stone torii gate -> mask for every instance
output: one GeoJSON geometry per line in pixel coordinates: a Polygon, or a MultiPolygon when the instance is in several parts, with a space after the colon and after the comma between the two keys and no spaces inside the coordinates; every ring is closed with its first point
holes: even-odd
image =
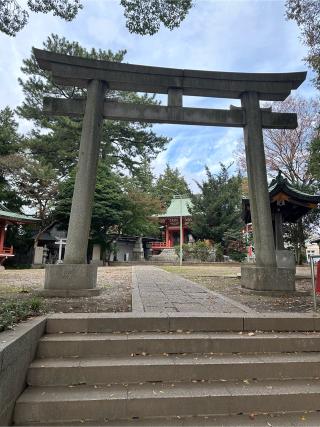
{"type": "Polygon", "coordinates": [[[242,284],[250,288],[261,290],[294,290],[294,271],[289,268],[281,268],[277,266],[276,253],[274,245],[262,129],[266,128],[293,129],[297,127],[297,114],[285,113],[275,113],[268,109],[261,109],[258,101],[282,101],[305,80],[306,72],[288,73],[241,73],[188,70],[145,66],[81,58],[34,49],[34,53],[40,67],[50,72],[55,83],[68,86],[75,86],[87,89],[87,99],[70,99],[44,98],[44,110],[51,115],[83,116],[83,124],[80,144],[79,159],[71,210],[64,264],[46,266],[45,289],[52,293],[85,292],[95,292],[97,267],[86,263],[86,257],[91,218],[100,140],[100,130],[104,119],[214,126],[242,127],[244,131],[246,157],[248,173],[249,191],[256,257],[256,264],[242,266],[242,284]],[[168,94],[168,106],[131,104],[105,99],[107,90],[131,91],[168,94]],[[183,107],[183,95],[241,99],[241,107],[230,106],[230,110],[189,108],[183,107]]]}

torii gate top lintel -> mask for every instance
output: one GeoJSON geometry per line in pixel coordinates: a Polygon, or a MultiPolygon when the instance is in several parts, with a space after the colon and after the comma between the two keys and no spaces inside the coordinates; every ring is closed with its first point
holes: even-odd
{"type": "Polygon", "coordinates": [[[257,92],[260,100],[272,101],[285,99],[293,89],[299,87],[306,77],[306,72],[280,73],[245,73],[212,71],[190,70],[138,65],[108,61],[96,60],[56,53],[38,49],[34,49],[35,56],[41,68],[50,71],[55,82],[62,85],[74,85],[80,87],[87,87],[89,81],[94,79],[106,81],[110,90],[119,90],[167,94],[171,88],[180,89],[182,95],[240,99],[243,92],[257,92]]]}

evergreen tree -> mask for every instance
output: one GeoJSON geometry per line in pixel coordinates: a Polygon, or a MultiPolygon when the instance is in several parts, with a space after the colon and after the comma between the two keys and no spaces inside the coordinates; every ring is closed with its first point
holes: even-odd
{"type": "Polygon", "coordinates": [[[163,173],[158,178],[156,182],[155,189],[155,193],[161,201],[164,208],[168,207],[174,195],[182,195],[188,197],[192,194],[191,193],[187,183],[184,178],[181,174],[178,168],[173,169],[167,164],[165,169],[163,173]]]}
{"type": "Polygon", "coordinates": [[[121,5],[124,7],[126,20],[126,25],[130,32],[142,35],[153,35],[159,31],[161,24],[170,29],[171,30],[180,26],[181,22],[184,20],[192,6],[192,0],[180,0],[176,1],[168,0],[121,0],[121,5]]]}
{"type": "MultiPolygon", "coordinates": [[[[151,219],[152,215],[158,212],[160,208],[160,202],[152,196],[136,186],[135,180],[132,181],[127,177],[120,176],[119,172],[113,171],[109,164],[104,161],[100,161],[98,167],[96,187],[94,197],[94,202],[92,215],[91,234],[96,241],[107,243],[108,234],[113,234],[117,235],[124,234],[136,235],[145,234],[153,234],[157,232],[158,228],[151,219]]],[[[58,220],[67,228],[70,214],[75,176],[75,170],[65,182],[60,184],[60,186],[54,213],[54,218],[58,220]]]]}
{"type": "MultiPolygon", "coordinates": [[[[50,163],[54,169],[58,170],[61,176],[66,176],[72,167],[76,164],[82,124],[82,118],[56,117],[49,117],[43,113],[43,96],[49,96],[69,99],[86,96],[86,90],[73,87],[62,87],[53,83],[48,72],[40,69],[32,52],[30,58],[24,60],[22,69],[25,79],[18,79],[25,95],[22,105],[17,108],[19,115],[34,122],[35,127],[26,144],[28,151],[39,160],[43,160],[50,163]]],[[[110,161],[119,167],[134,170],[145,157],[151,158],[156,156],[164,147],[169,139],[157,136],[152,130],[150,124],[104,120],[101,141],[101,158],[110,161]]],[[[71,42],[52,33],[43,44],[44,49],[54,52],[94,59],[122,62],[126,51],[115,52],[83,48],[78,42],[71,42]]],[[[108,91],[106,97],[111,98],[117,97],[120,101],[149,104],[155,104],[154,96],[140,95],[129,92],[122,92],[108,91]]]]}
{"type": "Polygon", "coordinates": [[[221,243],[227,238],[237,238],[242,227],[241,214],[241,190],[242,180],[240,176],[229,176],[227,167],[221,164],[221,169],[217,175],[212,174],[206,166],[206,171],[207,179],[201,184],[197,183],[201,193],[192,196],[192,206],[191,210],[192,218],[192,234],[199,239],[210,239],[217,243],[221,243]]]}
{"type": "Polygon", "coordinates": [[[313,140],[310,145],[310,152],[309,169],[310,173],[314,180],[315,184],[319,191],[320,185],[320,127],[318,130],[318,135],[313,140]]]}
{"type": "Polygon", "coordinates": [[[78,12],[82,7],[80,0],[28,0],[23,8],[16,0],[0,0],[0,31],[10,36],[15,36],[17,32],[18,32],[24,28],[28,21],[29,15],[29,10],[33,12],[46,14],[50,12],[59,17],[67,21],[70,21],[74,19],[78,12]]]}
{"type": "MultiPolygon", "coordinates": [[[[2,110],[0,110],[0,159],[3,159],[16,153],[21,149],[21,138],[18,133],[18,125],[14,117],[14,112],[8,107],[6,107],[2,110]]],[[[12,186],[8,178],[8,170],[0,162],[0,203],[13,210],[19,211],[22,205],[22,200],[12,186]]]]}

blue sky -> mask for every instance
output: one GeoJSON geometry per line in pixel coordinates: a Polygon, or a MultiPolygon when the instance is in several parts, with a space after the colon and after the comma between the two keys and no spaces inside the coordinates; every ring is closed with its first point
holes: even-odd
{"type": "MultiPolygon", "coordinates": [[[[42,48],[42,43],[50,33],[56,33],[71,40],[76,40],[88,48],[93,47],[112,50],[127,49],[126,62],[149,65],[208,70],[255,72],[283,72],[308,70],[302,58],[306,55],[306,49],[299,38],[299,30],[294,22],[285,20],[285,8],[283,0],[194,0],[194,7],[180,27],[172,31],[162,28],[159,33],[153,36],[142,36],[130,34],[125,27],[125,22],[119,0],[83,0],[84,8],[73,22],[69,23],[49,15],[31,14],[29,25],[13,39],[0,33],[0,75],[1,79],[0,100],[0,108],[9,105],[14,108],[22,101],[23,95],[17,81],[22,63],[22,59],[29,56],[32,46],[42,48]]],[[[161,173],[166,163],[179,168],[194,189],[194,180],[202,181],[204,175],[204,166],[208,165],[213,172],[217,170],[220,162],[229,163],[234,159],[233,151],[243,132],[239,129],[190,126],[166,125],[162,124],[153,126],[157,133],[171,137],[172,141],[153,163],[155,174],[161,173]]],[[[209,98],[184,97],[184,106],[228,108],[230,104],[239,105],[236,100],[217,100],[209,98]]],[[[296,92],[307,97],[315,95],[315,90],[310,82],[312,76],[309,69],[308,79],[296,92]]],[[[21,120],[20,127],[22,131],[29,130],[30,124],[21,120]]]]}

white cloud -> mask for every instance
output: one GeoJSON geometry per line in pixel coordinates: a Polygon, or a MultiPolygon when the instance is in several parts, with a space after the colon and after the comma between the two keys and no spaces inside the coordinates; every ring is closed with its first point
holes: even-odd
{"type": "MultiPolygon", "coordinates": [[[[130,34],[126,28],[122,9],[119,0],[91,0],[84,2],[84,8],[73,22],[69,23],[51,15],[31,14],[29,25],[13,39],[0,33],[0,52],[1,56],[0,69],[1,84],[0,95],[0,109],[9,104],[13,108],[23,100],[23,94],[16,80],[21,74],[20,69],[23,58],[29,57],[32,46],[40,47],[50,33],[57,33],[71,40],[77,40],[85,46],[111,50],[128,49],[126,61],[141,64],[197,69],[257,72],[280,72],[306,70],[303,58],[306,54],[306,48],[299,39],[299,30],[294,22],[286,21],[284,15],[284,0],[222,0],[195,0],[193,8],[179,29],[172,31],[162,28],[159,33],[151,37],[130,34]]],[[[205,163],[214,173],[219,167],[219,162],[230,163],[233,159],[233,152],[236,142],[241,135],[241,130],[188,126],[161,125],[153,127],[157,132],[174,138],[168,146],[167,150],[159,155],[153,164],[156,173],[160,174],[168,161],[172,167],[179,167],[190,183],[194,179],[203,180],[205,163]]],[[[229,104],[240,105],[238,100],[185,97],[183,105],[207,108],[229,108],[229,104]]],[[[314,95],[314,87],[307,82],[299,89],[299,93],[309,96],[314,95]]],[[[21,121],[21,130],[30,130],[30,125],[21,121]]]]}

